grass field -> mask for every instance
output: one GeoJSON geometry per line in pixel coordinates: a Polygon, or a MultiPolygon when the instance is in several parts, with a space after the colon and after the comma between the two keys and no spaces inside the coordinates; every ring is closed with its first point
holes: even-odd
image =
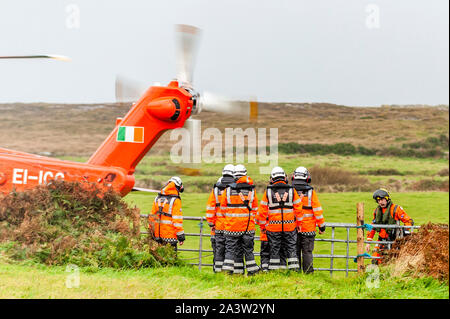
{"type": "Polygon", "coordinates": [[[93,273],[80,269],[79,288],[66,288],[66,281],[69,274],[64,267],[46,267],[38,265],[31,266],[23,265],[12,265],[0,263],[0,298],[162,298],[188,299],[193,298],[206,299],[210,298],[279,299],[346,298],[377,298],[398,299],[415,298],[448,299],[449,295],[448,286],[430,278],[415,279],[387,277],[381,280],[379,288],[367,288],[366,283],[367,277],[332,278],[326,273],[319,273],[311,276],[295,273],[280,273],[258,274],[252,277],[236,276],[231,277],[223,274],[216,274],[206,271],[200,271],[191,267],[148,269],[138,271],[132,270],[120,271],[108,269],[103,269],[93,273]]]}
{"type": "MultiPolygon", "coordinates": [[[[448,181],[448,159],[418,158],[405,158],[355,155],[357,156],[323,155],[316,155],[312,156],[307,154],[294,155],[278,154],[278,165],[283,167],[290,176],[297,166],[304,166],[310,169],[315,166],[323,168],[330,168],[344,170],[339,179],[328,180],[325,175],[322,185],[318,185],[319,189],[323,188],[329,191],[342,192],[342,188],[355,188],[368,189],[384,187],[394,191],[411,191],[417,181],[424,180],[432,180],[438,182],[448,181]],[[352,180],[344,180],[347,173],[354,174],[359,185],[355,185],[352,180]],[[386,173],[381,172],[390,168],[386,173]]],[[[192,167],[198,170],[200,175],[190,176],[185,173],[189,167],[172,163],[169,155],[154,155],[144,157],[135,170],[136,186],[159,189],[171,176],[177,175],[181,177],[186,187],[186,192],[207,192],[217,180],[225,163],[204,163],[192,167]]],[[[268,164],[254,163],[245,163],[249,174],[254,180],[259,190],[262,190],[269,180],[269,175],[260,174],[260,168],[268,164]]],[[[64,156],[60,159],[83,162],[87,160],[87,157],[64,156]]],[[[313,185],[317,186],[313,176],[313,185]]]]}
{"type": "MultiPolygon", "coordinates": [[[[209,267],[203,267],[201,271],[195,266],[177,267],[137,270],[121,270],[80,268],[80,284],[78,288],[66,288],[66,280],[70,274],[65,267],[55,266],[51,267],[27,263],[10,264],[0,260],[0,298],[247,298],[251,299],[296,298],[433,298],[445,299],[449,298],[448,285],[429,278],[391,277],[387,271],[382,268],[379,288],[370,288],[366,286],[367,275],[359,277],[353,272],[346,278],[344,273],[334,273],[332,277],[327,271],[317,272],[312,276],[289,272],[259,274],[253,277],[232,277],[222,274],[214,274],[209,267]]],[[[448,210],[449,204],[448,193],[437,192],[394,193],[393,201],[402,205],[408,214],[419,224],[430,221],[438,223],[448,223],[449,217],[448,210]]],[[[356,202],[365,202],[366,223],[374,206],[370,193],[323,193],[319,195],[327,222],[337,222],[354,223],[356,202]]],[[[203,216],[207,194],[182,194],[184,216],[203,216]]],[[[136,192],[126,196],[126,201],[141,208],[141,213],[147,213],[154,198],[152,194],[136,192]]],[[[314,254],[330,254],[330,243],[317,242],[314,254]]],[[[197,248],[199,243],[197,237],[188,237],[183,248],[197,248]]],[[[185,221],[186,232],[199,232],[198,222],[185,221]]],[[[315,267],[329,267],[330,259],[315,259],[315,267]]],[[[335,243],[335,254],[345,254],[345,245],[335,243]]],[[[199,255],[187,252],[180,252],[180,258],[191,258],[199,255]]],[[[334,260],[334,267],[345,267],[345,260],[334,260]]],[[[210,249],[209,239],[205,238],[203,244],[204,249],[210,249]]],[[[317,238],[330,238],[330,228],[326,233],[317,238]]],[[[337,237],[345,238],[343,231],[336,230],[337,237]]],[[[255,241],[255,251],[259,251],[259,242],[255,241]]],[[[350,255],[355,254],[355,246],[351,246],[350,255]]],[[[355,264],[350,259],[349,264],[351,268],[355,268],[355,264]]],[[[355,238],[355,233],[351,232],[350,239],[355,238]]],[[[207,263],[211,261],[209,256],[203,262],[207,263]]]]}

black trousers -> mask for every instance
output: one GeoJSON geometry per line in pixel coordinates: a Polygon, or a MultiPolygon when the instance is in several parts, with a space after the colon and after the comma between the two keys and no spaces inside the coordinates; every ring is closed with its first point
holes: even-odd
{"type": "Polygon", "coordinates": [[[214,268],[215,261],[216,249],[216,241],[215,236],[211,236],[210,241],[211,241],[211,245],[213,252],[213,271],[215,271],[214,268]]]}
{"type": "Polygon", "coordinates": [[[299,232],[297,240],[297,251],[299,262],[304,273],[314,273],[313,262],[313,254],[315,235],[310,235],[306,236],[299,232]]]}
{"type": "Polygon", "coordinates": [[[261,241],[260,258],[261,265],[261,269],[264,271],[268,271],[269,262],[270,258],[270,246],[268,241],[261,241]]]}
{"type": "Polygon", "coordinates": [[[287,261],[287,269],[298,270],[299,262],[297,256],[296,248],[297,244],[297,229],[289,232],[281,231],[283,232],[271,232],[267,231],[268,241],[269,241],[270,249],[269,270],[274,270],[279,269],[286,268],[286,259],[287,261]]]}
{"type": "Polygon", "coordinates": [[[244,274],[246,268],[248,274],[253,274],[259,271],[259,266],[256,264],[253,251],[254,247],[254,233],[245,233],[242,235],[237,236],[229,235],[225,235],[225,258],[222,270],[230,273],[237,274],[244,274]],[[245,259],[245,266],[244,263],[244,257],[245,259]]]}
{"type": "Polygon", "coordinates": [[[215,249],[213,246],[214,256],[214,271],[217,272],[221,272],[225,258],[225,245],[226,241],[224,233],[220,233],[216,232],[215,237],[215,249]]]}
{"type": "MultiPolygon", "coordinates": [[[[261,270],[266,271],[268,271],[270,256],[270,245],[268,240],[266,241],[261,241],[260,257],[261,265],[261,270]]],[[[286,268],[286,255],[284,251],[283,247],[281,247],[280,254],[280,268],[286,268]]]]}

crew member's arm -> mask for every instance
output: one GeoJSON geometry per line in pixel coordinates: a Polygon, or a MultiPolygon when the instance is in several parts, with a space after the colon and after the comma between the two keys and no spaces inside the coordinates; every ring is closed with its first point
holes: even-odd
{"type": "Polygon", "coordinates": [[[185,235],[183,227],[183,218],[181,205],[181,201],[178,197],[174,202],[173,206],[172,215],[172,223],[175,229],[176,233],[177,239],[180,243],[181,246],[185,240],[185,235]]]}
{"type": "Polygon", "coordinates": [[[216,205],[216,200],[214,192],[214,188],[213,188],[208,199],[207,205],[206,208],[206,217],[208,225],[212,228],[215,226],[216,220],[216,211],[218,208],[216,205]]]}
{"type": "MultiPolygon", "coordinates": [[[[397,210],[396,211],[395,216],[394,218],[403,222],[405,226],[412,226],[414,225],[414,221],[408,216],[401,206],[398,206],[397,210]]],[[[410,234],[410,230],[412,230],[408,228],[407,230],[405,227],[405,234],[408,235],[410,234]]]]}
{"type": "MultiPolygon", "coordinates": [[[[376,232],[376,230],[374,227],[372,230],[367,233],[366,241],[372,241],[374,236],[376,232]]],[[[373,217],[372,224],[375,224],[376,214],[377,209],[376,208],[373,214],[373,217]]],[[[369,252],[370,252],[371,244],[366,244],[366,251],[369,252]]]]}
{"type": "Polygon", "coordinates": [[[251,211],[251,213],[256,223],[256,218],[258,211],[258,200],[255,188],[254,191],[253,189],[254,195],[252,203],[250,203],[251,211]]]}
{"type": "Polygon", "coordinates": [[[257,212],[255,220],[260,227],[261,231],[264,231],[267,225],[269,207],[268,206],[267,191],[264,192],[264,193],[257,212]]]}
{"type": "Polygon", "coordinates": [[[302,192],[299,196],[298,192],[294,189],[293,190],[293,206],[294,214],[296,218],[296,221],[297,229],[300,230],[300,225],[303,218],[303,207],[302,200],[304,196],[302,192]]]}
{"type": "Polygon", "coordinates": [[[148,216],[148,220],[149,228],[152,228],[151,223],[154,223],[154,216],[158,210],[157,199],[156,197],[153,203],[152,208],[149,215],[148,216]]]}
{"type": "Polygon", "coordinates": [[[229,188],[226,188],[222,193],[219,198],[219,200],[220,204],[218,209],[220,209],[221,213],[224,218],[226,218],[227,209],[227,195],[226,197],[228,190],[229,192],[229,188]]]}
{"type": "Polygon", "coordinates": [[[313,212],[316,222],[316,224],[319,228],[319,234],[323,234],[324,233],[326,228],[325,225],[325,220],[323,214],[323,210],[321,206],[320,202],[315,191],[313,189],[311,204],[313,212]]]}

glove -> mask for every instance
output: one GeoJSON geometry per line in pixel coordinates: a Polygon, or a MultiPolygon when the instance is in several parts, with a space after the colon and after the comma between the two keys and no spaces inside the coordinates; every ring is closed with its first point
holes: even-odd
{"type": "Polygon", "coordinates": [[[180,242],[184,242],[185,240],[185,234],[180,234],[182,235],[177,235],[177,240],[180,242]]]}
{"type": "Polygon", "coordinates": [[[325,232],[326,228],[325,224],[323,227],[319,227],[320,232],[325,232]]]}

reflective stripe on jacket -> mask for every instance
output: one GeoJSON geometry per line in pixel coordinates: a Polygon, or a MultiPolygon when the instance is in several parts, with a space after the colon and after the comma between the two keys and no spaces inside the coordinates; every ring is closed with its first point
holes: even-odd
{"type": "Polygon", "coordinates": [[[151,212],[148,217],[149,225],[149,229],[155,238],[170,242],[176,242],[178,237],[184,235],[182,210],[181,207],[181,201],[174,183],[172,182],[165,186],[157,196],[154,201],[151,212]]]}
{"type": "Polygon", "coordinates": [[[320,203],[315,190],[311,188],[306,193],[302,200],[303,208],[303,216],[300,223],[300,232],[304,233],[308,233],[315,234],[316,226],[320,227],[324,227],[325,220],[323,214],[323,210],[320,203]]]}
{"type": "Polygon", "coordinates": [[[261,228],[271,232],[294,231],[301,221],[302,211],[302,202],[296,190],[291,186],[283,182],[277,182],[267,188],[260,203],[257,216],[257,221],[261,228]]]}

